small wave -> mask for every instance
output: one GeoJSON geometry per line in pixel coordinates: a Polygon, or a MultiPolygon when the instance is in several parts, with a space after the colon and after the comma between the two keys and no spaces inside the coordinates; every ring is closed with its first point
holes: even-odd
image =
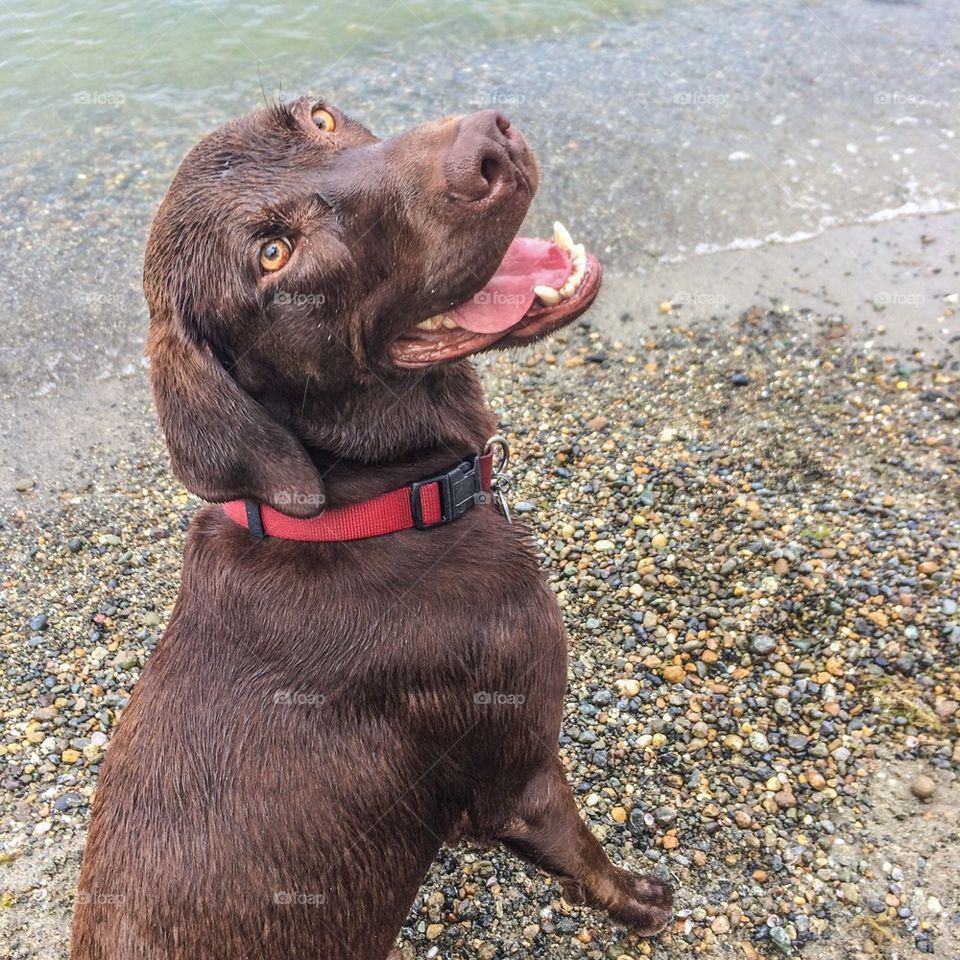
{"type": "Polygon", "coordinates": [[[910,201],[893,208],[884,208],[859,219],[842,220],[835,217],[827,217],[820,220],[816,229],[785,234],[777,230],[762,237],[737,237],[725,244],[704,242],[696,244],[691,254],[662,255],[657,262],[662,264],[681,263],[691,258],[719,253],[757,249],[765,246],[784,245],[803,242],[817,238],[833,228],[887,222],[907,217],[935,214],[951,213],[960,211],[960,204],[933,198],[920,201],[910,201]]]}

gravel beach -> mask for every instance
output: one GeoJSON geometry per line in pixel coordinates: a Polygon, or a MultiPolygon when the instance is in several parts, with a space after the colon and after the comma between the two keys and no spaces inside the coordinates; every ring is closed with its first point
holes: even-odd
{"type": "MultiPolygon", "coordinates": [[[[569,627],[572,656],[561,751],[587,820],[617,861],[672,877],[678,889],[677,919],[662,937],[647,943],[611,927],[604,916],[567,905],[546,877],[501,851],[461,847],[443,852],[421,891],[400,940],[406,958],[580,957],[615,960],[651,956],[862,958],[960,955],[960,612],[960,361],[952,341],[925,355],[888,346],[881,328],[864,340],[834,318],[767,303],[698,323],[687,305],[653,304],[599,328],[581,325],[529,351],[480,359],[490,398],[514,449],[514,513],[529,526],[569,627]]],[[[0,603],[0,959],[63,958],[90,798],[111,730],[169,614],[177,589],[184,530],[198,504],[171,478],[156,428],[137,455],[90,464],[89,478],[52,501],[26,484],[4,519],[0,603]]]]}

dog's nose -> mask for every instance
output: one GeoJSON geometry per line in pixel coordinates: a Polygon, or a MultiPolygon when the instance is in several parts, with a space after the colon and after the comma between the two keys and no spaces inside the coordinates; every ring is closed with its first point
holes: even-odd
{"type": "Polygon", "coordinates": [[[445,158],[444,167],[448,190],[457,200],[478,201],[509,191],[516,185],[519,172],[516,163],[524,149],[523,139],[511,128],[510,121],[497,110],[484,110],[466,116],[459,121],[456,137],[445,158]]]}

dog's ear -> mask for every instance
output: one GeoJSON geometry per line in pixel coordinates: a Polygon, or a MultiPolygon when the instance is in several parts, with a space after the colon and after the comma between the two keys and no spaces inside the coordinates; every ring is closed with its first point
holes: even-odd
{"type": "Polygon", "coordinates": [[[164,432],[174,472],[189,490],[206,500],[217,502],[247,498],[298,518],[318,515],[324,507],[324,487],[318,472],[298,439],[235,383],[207,343],[193,339],[179,323],[153,319],[148,346],[152,387],[160,423],[164,432]]]}

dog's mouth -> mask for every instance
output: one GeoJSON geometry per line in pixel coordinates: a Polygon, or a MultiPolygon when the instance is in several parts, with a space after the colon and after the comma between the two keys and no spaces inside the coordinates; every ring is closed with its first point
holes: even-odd
{"type": "Polygon", "coordinates": [[[391,359],[398,367],[415,368],[458,359],[489,348],[521,345],[540,338],[571,322],[590,306],[599,291],[602,271],[598,260],[573,240],[566,228],[557,221],[552,240],[518,237],[512,241],[499,267],[490,280],[467,301],[442,313],[422,321],[393,341],[390,347],[391,359]]]}

